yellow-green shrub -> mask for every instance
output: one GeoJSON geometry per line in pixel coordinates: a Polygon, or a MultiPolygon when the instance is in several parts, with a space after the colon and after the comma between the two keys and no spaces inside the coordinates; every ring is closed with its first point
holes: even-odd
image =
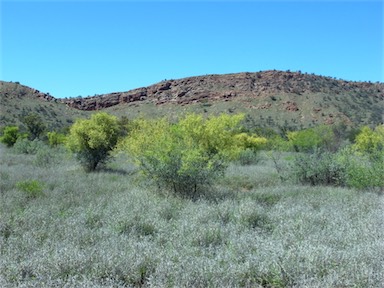
{"type": "Polygon", "coordinates": [[[378,125],[374,130],[370,128],[367,126],[362,127],[360,133],[356,136],[354,145],[353,146],[356,151],[358,151],[362,153],[375,153],[375,152],[384,150],[384,125],[378,125]]]}
{"type": "Polygon", "coordinates": [[[110,153],[115,147],[119,137],[120,129],[116,117],[103,112],[101,113],[92,114],[91,119],[79,119],[71,126],[69,135],[67,138],[67,145],[70,150],[76,154],[78,159],[85,169],[87,171],[91,171],[95,170],[98,164],[106,161],[110,153]]]}
{"type": "Polygon", "coordinates": [[[3,134],[0,138],[0,142],[1,142],[7,145],[7,147],[11,147],[16,143],[17,139],[22,138],[26,138],[26,135],[20,134],[19,129],[19,127],[15,126],[5,126],[4,129],[2,134],[3,134]]]}
{"type": "Polygon", "coordinates": [[[136,161],[142,172],[156,183],[158,187],[167,189],[180,194],[195,197],[201,192],[201,188],[211,184],[216,177],[223,173],[226,164],[230,159],[234,159],[243,148],[235,136],[239,131],[240,122],[244,115],[221,115],[216,117],[204,118],[200,115],[190,114],[182,118],[177,124],[172,124],[165,118],[158,120],[135,120],[134,128],[122,144],[123,149],[136,161]]]}
{"type": "Polygon", "coordinates": [[[61,144],[64,144],[66,140],[66,136],[63,134],[53,131],[51,132],[47,132],[48,143],[51,147],[55,147],[61,144]]]}

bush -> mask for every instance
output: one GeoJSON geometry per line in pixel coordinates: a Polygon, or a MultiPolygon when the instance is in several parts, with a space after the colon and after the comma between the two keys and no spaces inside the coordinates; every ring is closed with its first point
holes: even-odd
{"type": "Polygon", "coordinates": [[[29,198],[36,198],[42,196],[43,194],[44,185],[40,182],[36,180],[24,180],[26,181],[17,182],[16,184],[16,188],[25,193],[28,197],[29,198]]]}
{"type": "Polygon", "coordinates": [[[63,134],[53,131],[47,133],[48,142],[51,147],[55,147],[59,145],[64,144],[66,140],[66,136],[63,134]]]}
{"type": "Polygon", "coordinates": [[[34,164],[39,167],[48,167],[53,165],[60,164],[60,162],[64,160],[65,155],[65,151],[66,152],[64,147],[59,147],[53,148],[47,147],[44,149],[39,149],[36,154],[36,157],[34,161],[34,164]]]}
{"type": "Polygon", "coordinates": [[[130,136],[123,142],[123,148],[133,157],[143,173],[157,184],[158,188],[163,188],[185,196],[196,197],[218,177],[222,175],[228,161],[235,158],[243,150],[242,143],[235,136],[239,130],[239,124],[244,115],[223,115],[206,119],[199,115],[191,114],[183,118],[175,125],[164,119],[153,121],[141,119],[136,121],[136,127],[132,130],[130,136]]]}
{"type": "Polygon", "coordinates": [[[100,162],[101,163],[106,162],[111,152],[115,147],[119,137],[120,129],[116,117],[105,113],[97,113],[92,115],[90,120],[80,119],[75,122],[70,129],[70,133],[67,139],[67,145],[70,150],[75,153],[78,159],[86,171],[94,171],[100,162]]]}
{"type": "Polygon", "coordinates": [[[378,126],[373,130],[367,126],[362,127],[360,133],[356,136],[354,145],[353,146],[356,150],[362,153],[368,153],[373,154],[377,152],[377,151],[381,151],[384,150],[384,125],[379,125],[381,126],[378,126]]]}
{"type": "Polygon", "coordinates": [[[346,168],[346,185],[359,189],[378,189],[383,190],[384,186],[384,155],[383,151],[376,151],[375,153],[367,154],[362,154],[358,152],[355,152],[354,147],[347,147],[338,153],[337,161],[343,164],[346,168]]]}
{"type": "Polygon", "coordinates": [[[3,136],[0,137],[0,142],[1,142],[7,145],[7,147],[11,147],[16,143],[17,139],[21,138],[25,138],[25,136],[19,133],[19,128],[16,126],[6,126],[3,131],[3,136]]]}
{"type": "Polygon", "coordinates": [[[30,113],[30,114],[22,118],[22,121],[28,129],[30,140],[38,139],[43,132],[45,131],[46,127],[45,123],[43,121],[39,115],[35,113],[30,113]]]}
{"type": "Polygon", "coordinates": [[[346,170],[346,166],[336,160],[335,154],[328,152],[321,152],[320,150],[316,150],[313,154],[300,154],[296,156],[292,166],[292,170],[298,181],[304,184],[317,185],[334,185],[336,186],[345,184],[346,170]]]}
{"type": "Polygon", "coordinates": [[[36,139],[32,141],[26,138],[21,138],[20,136],[16,142],[13,147],[13,151],[20,154],[34,154],[38,153],[38,151],[46,149],[48,147],[41,141],[36,139]]]}
{"type": "Polygon", "coordinates": [[[327,126],[318,126],[318,127],[306,129],[305,130],[288,132],[287,137],[290,144],[296,152],[312,152],[319,148],[326,148],[331,147],[335,137],[334,133],[331,127],[327,126]]]}
{"type": "Polygon", "coordinates": [[[260,158],[256,151],[248,148],[241,152],[240,151],[239,157],[238,155],[237,162],[241,165],[253,165],[258,163],[259,161],[260,163],[260,158]]]}

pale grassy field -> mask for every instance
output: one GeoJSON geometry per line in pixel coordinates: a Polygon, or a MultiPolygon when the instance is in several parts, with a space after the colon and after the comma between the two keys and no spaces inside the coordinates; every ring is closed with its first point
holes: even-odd
{"type": "Polygon", "coordinates": [[[137,179],[135,169],[122,158],[116,159],[104,170],[90,174],[85,174],[75,161],[64,153],[47,149],[39,155],[17,155],[1,146],[0,157],[0,287],[236,287],[384,287],[384,209],[383,196],[373,193],[342,188],[300,186],[289,180],[281,183],[271,161],[263,156],[256,165],[244,166],[233,164],[228,168],[226,176],[214,189],[197,201],[162,194],[137,179]],[[30,191],[20,183],[37,179],[42,193],[30,191]]]}

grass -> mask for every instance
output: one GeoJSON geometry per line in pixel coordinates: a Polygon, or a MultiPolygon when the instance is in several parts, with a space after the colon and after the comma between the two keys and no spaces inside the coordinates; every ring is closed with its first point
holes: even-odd
{"type": "Polygon", "coordinates": [[[9,287],[382,287],[384,276],[382,266],[384,259],[383,195],[342,188],[302,186],[280,180],[270,159],[263,156],[257,164],[245,166],[233,164],[229,167],[225,178],[205,197],[195,201],[158,194],[144,183],[137,185],[134,168],[122,157],[117,157],[107,168],[87,175],[78,164],[62,150],[50,150],[53,160],[44,166],[36,159],[37,155],[18,155],[1,145],[0,159],[0,287],[9,287]],[[31,198],[23,189],[32,189],[37,185],[42,192],[31,198]]]}

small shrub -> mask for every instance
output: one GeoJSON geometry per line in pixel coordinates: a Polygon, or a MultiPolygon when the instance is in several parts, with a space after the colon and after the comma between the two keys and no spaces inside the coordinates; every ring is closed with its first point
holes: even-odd
{"type": "Polygon", "coordinates": [[[43,183],[42,183],[37,180],[24,180],[26,181],[17,182],[16,184],[16,188],[25,193],[28,197],[29,198],[35,198],[39,197],[43,195],[43,191],[44,187],[43,183]]]}
{"type": "Polygon", "coordinates": [[[25,135],[20,134],[19,132],[19,128],[16,126],[6,126],[3,131],[3,136],[0,137],[0,142],[4,143],[8,147],[12,147],[16,142],[19,138],[25,138],[25,135]]]}
{"type": "Polygon", "coordinates": [[[333,186],[343,185],[345,182],[346,169],[345,165],[336,161],[336,158],[333,153],[329,152],[322,152],[318,150],[311,154],[301,154],[297,155],[294,161],[292,166],[292,170],[299,182],[304,184],[317,185],[335,185],[333,186]]]}
{"type": "Polygon", "coordinates": [[[248,148],[241,152],[240,153],[238,157],[237,162],[241,165],[252,165],[256,164],[260,162],[260,158],[256,151],[253,150],[248,148]]]}
{"type": "Polygon", "coordinates": [[[59,145],[64,144],[66,140],[66,136],[63,134],[53,131],[47,133],[48,142],[51,147],[56,147],[59,145]]]}
{"type": "Polygon", "coordinates": [[[384,125],[379,125],[381,126],[378,126],[373,130],[367,126],[363,127],[358,135],[356,136],[354,145],[353,146],[356,150],[362,153],[377,153],[375,152],[384,150],[384,125]]]}
{"type": "Polygon", "coordinates": [[[39,149],[36,154],[36,157],[34,161],[35,165],[39,167],[48,167],[54,164],[59,164],[62,159],[63,152],[56,148],[57,149],[46,147],[46,149],[39,149]]]}
{"type": "Polygon", "coordinates": [[[261,214],[257,211],[253,211],[250,213],[242,216],[242,221],[246,226],[247,227],[251,229],[260,229],[266,232],[269,232],[273,230],[273,226],[271,221],[265,214],[261,214]]]}
{"type": "Polygon", "coordinates": [[[13,151],[19,154],[35,154],[39,151],[46,149],[48,147],[41,141],[36,139],[32,141],[29,140],[25,138],[18,138],[12,149],[13,149],[13,151]]]}
{"type": "Polygon", "coordinates": [[[328,148],[332,146],[331,144],[335,138],[334,132],[331,127],[325,126],[317,126],[319,127],[304,129],[306,130],[288,132],[287,135],[290,144],[296,152],[312,152],[320,148],[328,148]]]}
{"type": "Polygon", "coordinates": [[[339,161],[346,165],[346,184],[351,187],[359,189],[378,189],[382,191],[384,188],[384,153],[380,151],[367,155],[352,154],[350,149],[346,151],[339,157],[339,161]]]}

